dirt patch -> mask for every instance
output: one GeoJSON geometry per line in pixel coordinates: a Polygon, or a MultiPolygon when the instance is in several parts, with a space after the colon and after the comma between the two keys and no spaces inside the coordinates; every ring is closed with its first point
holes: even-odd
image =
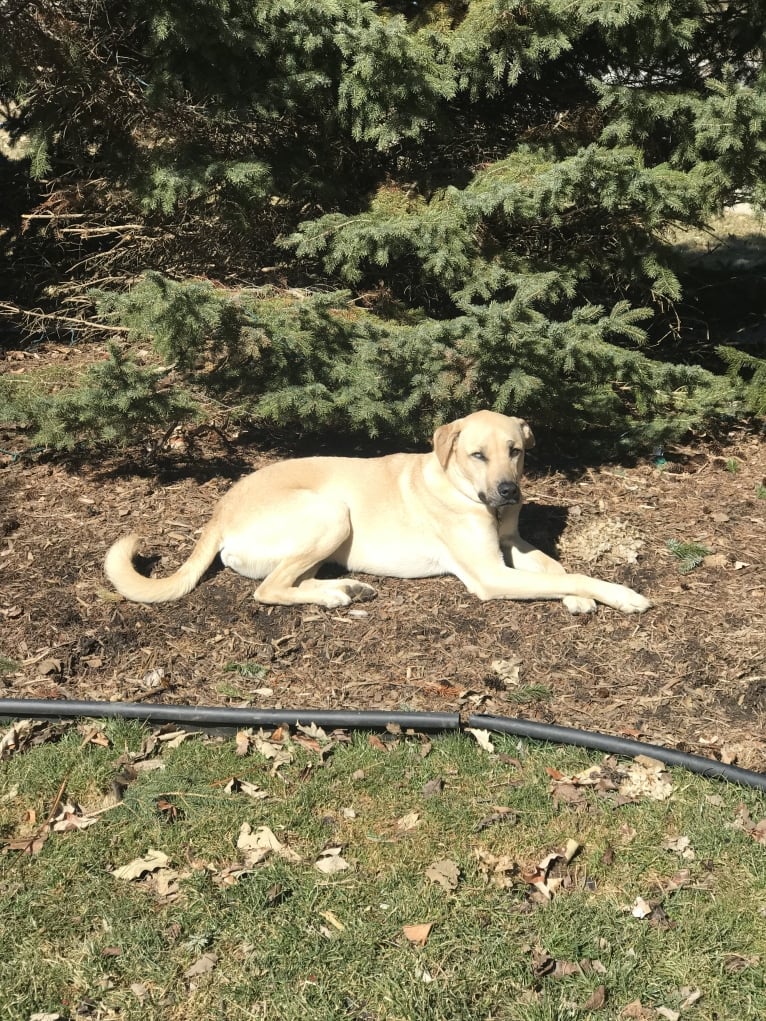
{"type": "Polygon", "coordinates": [[[160,572],[171,570],[189,552],[196,534],[233,478],[276,457],[273,452],[210,432],[192,439],[181,434],[159,462],[138,449],[79,467],[73,459],[16,457],[21,441],[9,432],[0,439],[0,683],[0,696],[132,700],[240,706],[482,711],[531,718],[640,738],[766,770],[766,574],[764,567],[766,449],[761,439],[743,431],[732,435],[725,451],[713,444],[671,452],[665,465],[648,462],[568,473],[529,471],[522,532],[568,566],[634,586],[654,600],[654,608],[638,619],[601,607],[595,616],[571,617],[559,602],[478,602],[452,577],[423,580],[367,579],[377,587],[378,599],[341,610],[261,607],[252,600],[252,582],[214,567],[196,590],[178,603],[149,607],[126,603],[108,589],[100,568],[106,548],[119,534],[133,529],[146,536],[143,551],[160,572]],[[665,543],[673,539],[705,545],[711,556],[686,575],[665,543]]]}

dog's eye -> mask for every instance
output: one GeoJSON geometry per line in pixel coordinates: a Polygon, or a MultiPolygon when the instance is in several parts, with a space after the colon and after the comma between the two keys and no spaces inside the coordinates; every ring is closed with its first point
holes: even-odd
{"type": "Polygon", "coordinates": [[[521,453],[521,448],[511,447],[509,451],[509,456],[512,458],[519,456],[521,453]]]}
{"type": "Polygon", "coordinates": [[[486,455],[481,451],[476,451],[471,454],[471,458],[472,457],[482,462],[487,460],[486,455]]]}

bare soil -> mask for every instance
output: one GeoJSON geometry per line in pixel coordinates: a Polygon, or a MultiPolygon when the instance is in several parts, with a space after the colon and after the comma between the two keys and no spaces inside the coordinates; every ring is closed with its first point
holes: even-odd
{"type": "Polygon", "coordinates": [[[7,430],[0,439],[0,697],[99,699],[236,706],[440,710],[520,716],[643,739],[766,771],[766,498],[766,445],[750,431],[736,429],[724,445],[712,440],[666,452],[667,464],[643,462],[563,471],[529,466],[521,531],[569,567],[629,584],[651,597],[655,607],[639,618],[601,607],[593,616],[572,617],[559,602],[479,602],[451,577],[421,580],[369,579],[379,591],[376,600],[343,609],[261,607],[252,598],[253,583],[215,566],[195,591],[179,602],[150,607],[127,603],[109,590],[100,568],[108,544],[126,530],[142,532],[148,567],[167,572],[179,564],[231,480],[280,456],[306,454],[306,449],[272,450],[266,442],[214,432],[178,433],[160,458],[136,449],[89,460],[59,455],[20,455],[24,437],[7,430]],[[712,555],[686,575],[666,544],[670,539],[703,543],[712,555]]]}

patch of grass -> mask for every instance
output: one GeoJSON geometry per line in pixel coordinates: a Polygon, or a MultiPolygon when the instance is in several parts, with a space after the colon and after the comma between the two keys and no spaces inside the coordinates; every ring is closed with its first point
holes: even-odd
{"type": "Polygon", "coordinates": [[[20,664],[14,660],[0,654],[0,675],[17,672],[20,668],[20,664]]]}
{"type": "Polygon", "coordinates": [[[505,693],[506,699],[510,702],[518,704],[527,704],[532,702],[548,700],[553,697],[553,692],[548,686],[539,684],[533,685],[525,685],[515,689],[508,689],[505,693]]]}
{"type": "Polygon", "coordinates": [[[739,473],[740,469],[740,464],[738,460],[734,458],[728,458],[725,464],[725,467],[727,471],[733,474],[739,473]]]}
{"type": "Polygon", "coordinates": [[[234,685],[230,684],[224,682],[224,683],[217,684],[215,689],[218,694],[225,697],[235,699],[240,699],[243,697],[243,693],[239,688],[234,685]]]}
{"type": "Polygon", "coordinates": [[[756,488],[756,497],[759,499],[766,499],[766,484],[759,484],[756,488]]]}
{"type": "Polygon", "coordinates": [[[248,678],[263,679],[268,673],[270,669],[266,666],[253,661],[246,661],[242,662],[233,662],[227,663],[224,667],[224,672],[235,673],[248,678]]]}
{"type": "MultiPolygon", "coordinates": [[[[608,996],[598,1018],[616,1021],[625,1005],[639,999],[652,1017],[659,1006],[677,1011],[692,985],[703,993],[690,1018],[766,1017],[765,956],[766,863],[762,847],[748,832],[731,827],[742,803],[756,820],[766,813],[762,795],[676,772],[671,799],[622,805],[584,787],[581,805],[553,802],[548,769],[571,775],[600,760],[584,751],[493,737],[494,757],[463,737],[396,741],[384,748],[360,734],[323,757],[294,741],[288,748],[292,760],[281,765],[256,750],[242,758],[232,740],[193,738],[175,748],[154,750],[166,768],[139,773],[122,800],[86,830],[51,834],[37,855],[0,850],[0,1001],[8,1021],[26,1021],[35,1012],[58,1012],[69,1019],[86,1003],[100,1016],[140,1021],[206,1021],[210,1018],[309,1019],[482,1019],[540,1021],[590,1015],[581,1009],[599,985],[608,996]],[[275,854],[231,884],[221,883],[222,870],[241,859],[236,840],[243,823],[267,827],[301,858],[295,862],[275,854]],[[583,846],[561,873],[566,882],[550,903],[537,903],[523,877],[571,837],[583,846]],[[176,874],[175,889],[164,895],[152,880],[120,881],[111,872],[151,848],[165,851],[176,874]],[[507,889],[494,884],[481,870],[477,850],[518,863],[507,889]],[[461,878],[452,893],[425,878],[429,865],[446,857],[457,864],[461,878]],[[327,876],[313,866],[326,847],[340,847],[349,869],[327,876]],[[666,918],[654,922],[634,917],[628,908],[639,896],[662,905],[666,918]],[[264,801],[225,791],[233,775],[269,793],[264,801]],[[402,927],[434,923],[424,947],[409,942],[402,927]],[[693,858],[663,848],[663,843],[682,835],[689,838],[693,858]],[[197,976],[187,974],[204,953],[215,955],[212,969],[197,976]],[[561,978],[540,962],[581,962],[561,978]],[[161,807],[170,801],[179,811],[173,816],[161,807]]],[[[0,765],[0,833],[6,841],[47,819],[63,780],[68,798],[88,809],[108,795],[120,755],[139,750],[146,733],[138,726],[113,721],[102,726],[111,746],[86,743],[74,727],[57,742],[34,747],[0,765]]]]}

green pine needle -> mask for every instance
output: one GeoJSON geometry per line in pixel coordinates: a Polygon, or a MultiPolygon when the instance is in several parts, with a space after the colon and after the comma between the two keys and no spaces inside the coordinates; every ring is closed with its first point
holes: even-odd
{"type": "Polygon", "coordinates": [[[679,573],[684,574],[689,573],[701,564],[706,556],[710,555],[712,551],[700,543],[694,542],[685,542],[673,539],[666,542],[667,547],[679,561],[679,573]]]}

